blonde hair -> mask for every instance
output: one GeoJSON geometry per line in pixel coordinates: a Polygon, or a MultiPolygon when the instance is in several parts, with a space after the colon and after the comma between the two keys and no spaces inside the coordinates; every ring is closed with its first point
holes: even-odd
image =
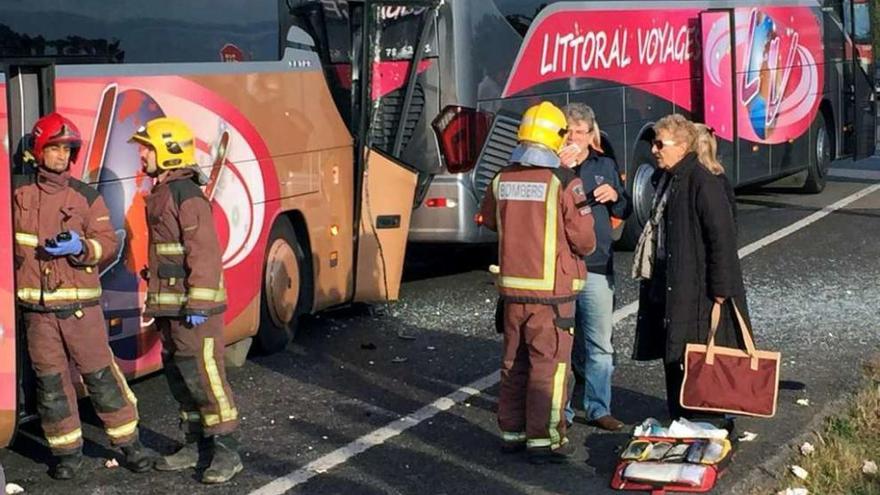
{"type": "Polygon", "coordinates": [[[714,133],[714,129],[702,123],[693,124],[698,132],[695,144],[695,151],[699,161],[702,166],[714,175],[720,175],[724,173],[724,168],[717,158],[717,142],[714,133]]]}
{"type": "Polygon", "coordinates": [[[582,122],[588,125],[592,129],[593,139],[589,146],[600,153],[604,153],[601,143],[601,132],[594,112],[591,107],[583,103],[577,102],[573,102],[566,105],[564,110],[566,117],[569,122],[582,122]]]}
{"type": "Polygon", "coordinates": [[[655,134],[662,130],[666,131],[673,135],[675,140],[686,145],[686,149],[691,152],[695,151],[695,146],[698,135],[698,132],[693,122],[692,122],[680,114],[671,114],[662,118],[655,123],[653,127],[655,134]]]}

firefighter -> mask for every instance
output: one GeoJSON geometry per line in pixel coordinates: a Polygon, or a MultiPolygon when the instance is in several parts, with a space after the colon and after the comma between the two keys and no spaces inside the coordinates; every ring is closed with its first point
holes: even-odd
{"type": "Polygon", "coordinates": [[[124,463],[131,471],[142,472],[151,469],[152,460],[139,441],[136,399],[115,361],[109,346],[107,327],[100,304],[101,290],[98,268],[115,256],[118,244],[104,200],[97,191],[71,176],[69,168],[75,161],[82,142],[79,132],[72,122],[58,113],[52,113],[39,119],[32,129],[33,146],[30,151],[37,167],[36,172],[15,177],[13,209],[15,228],[15,262],[18,302],[26,328],[27,346],[37,383],[37,404],[43,430],[51,451],[58,459],[49,474],[56,479],[72,479],[82,465],[82,434],[76,395],[70,371],[70,360],[76,366],[94,407],[113,445],[121,447],[125,456],[124,463]]]}
{"type": "Polygon", "coordinates": [[[499,269],[497,285],[503,305],[501,326],[504,334],[501,386],[498,408],[498,423],[502,433],[502,452],[527,451],[529,461],[537,464],[566,462],[574,452],[574,446],[567,440],[564,410],[567,400],[570,360],[573,339],[575,296],[583,286],[587,272],[582,259],[596,248],[592,214],[581,181],[570,169],[562,168],[557,154],[564,142],[567,130],[566,117],[560,109],[546,101],[525,111],[518,133],[519,144],[512,154],[510,165],[496,175],[487,191],[476,219],[477,223],[499,233],[499,269]]]}
{"type": "Polygon", "coordinates": [[[210,484],[227,482],[243,469],[236,440],[232,435],[239,425],[238,414],[226,376],[224,362],[223,314],[226,308],[226,295],[222,274],[221,252],[209,202],[201,190],[203,176],[196,166],[194,136],[188,127],[178,119],[162,117],[149,121],[132,136],[131,141],[139,145],[139,155],[144,172],[155,180],[146,202],[149,237],[148,269],[145,274],[148,282],[145,316],[155,316],[155,324],[162,337],[165,373],[172,395],[178,403],[185,443],[178,451],[157,461],[156,470],[175,471],[197,466],[201,451],[212,456],[209,466],[202,475],[201,481],[210,484]]]}

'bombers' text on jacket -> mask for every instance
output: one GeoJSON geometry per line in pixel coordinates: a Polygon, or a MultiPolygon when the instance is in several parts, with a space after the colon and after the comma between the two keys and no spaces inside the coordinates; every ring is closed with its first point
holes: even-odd
{"type": "Polygon", "coordinates": [[[582,287],[587,275],[583,257],[594,251],[596,243],[592,213],[587,201],[582,182],[572,170],[531,167],[514,164],[499,172],[486,192],[478,219],[488,228],[498,232],[500,272],[497,283],[499,292],[506,301],[525,303],[559,303],[573,300],[582,287]]]}

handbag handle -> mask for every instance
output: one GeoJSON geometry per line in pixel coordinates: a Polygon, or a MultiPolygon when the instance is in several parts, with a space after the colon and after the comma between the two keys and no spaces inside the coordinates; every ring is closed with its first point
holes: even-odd
{"type": "MultiPolygon", "coordinates": [[[[755,372],[758,368],[758,358],[756,352],[755,346],[748,327],[736,303],[732,298],[728,298],[733,306],[737,321],[737,325],[741,333],[744,343],[746,347],[746,351],[750,358],[750,368],[755,372]]],[[[718,328],[720,324],[722,304],[715,302],[711,312],[711,324],[705,364],[710,365],[714,364],[715,347],[715,339],[718,328]]]]}

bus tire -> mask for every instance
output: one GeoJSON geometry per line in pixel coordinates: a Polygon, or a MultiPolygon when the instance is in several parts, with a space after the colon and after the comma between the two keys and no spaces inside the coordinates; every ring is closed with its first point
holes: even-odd
{"type": "Polygon", "coordinates": [[[814,145],[811,150],[811,162],[807,169],[807,176],[802,188],[802,192],[814,194],[822,192],[825,188],[828,169],[830,168],[832,152],[832,143],[826,122],[824,116],[820,110],[817,116],[815,123],[815,138],[814,145]]]}
{"type": "Polygon", "coordinates": [[[295,229],[288,218],[281,216],[275,222],[270,232],[269,241],[267,245],[261,284],[260,321],[255,340],[257,350],[263,354],[270,354],[284,350],[295,334],[298,327],[304,293],[309,284],[304,279],[305,255],[296,235],[295,229]]]}
{"type": "Polygon", "coordinates": [[[651,182],[651,178],[656,169],[656,161],[651,153],[650,145],[647,140],[639,140],[636,144],[633,163],[631,173],[627,174],[625,187],[632,201],[632,212],[630,216],[624,223],[621,234],[616,246],[619,250],[633,250],[636,246],[644,226],[649,219],[653,200],[654,188],[651,182]]]}

